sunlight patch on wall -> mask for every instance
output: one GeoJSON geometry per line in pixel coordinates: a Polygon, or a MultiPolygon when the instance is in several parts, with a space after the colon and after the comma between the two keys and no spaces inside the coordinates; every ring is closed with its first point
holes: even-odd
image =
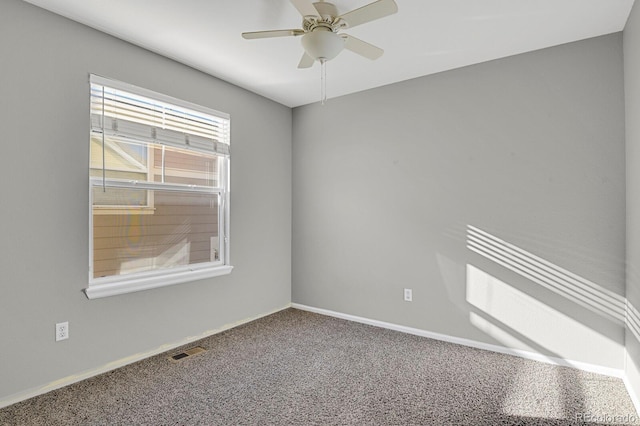
{"type": "Polygon", "coordinates": [[[496,325],[474,312],[470,312],[469,317],[470,323],[477,328],[498,341],[504,346],[510,348],[521,348],[533,352],[537,352],[535,348],[524,341],[516,337],[502,328],[496,325]]]}
{"type": "Polygon", "coordinates": [[[545,355],[567,359],[571,359],[576,353],[592,353],[596,351],[604,353],[613,353],[620,350],[619,345],[605,336],[519,290],[472,265],[467,265],[467,279],[466,300],[497,323],[479,324],[477,318],[471,317],[471,322],[484,332],[509,347],[528,350],[533,349],[538,353],[542,349],[551,352],[545,355]],[[499,324],[504,324],[505,328],[501,329],[499,324]],[[517,339],[512,334],[517,334],[517,339]]]}
{"type": "Polygon", "coordinates": [[[584,278],[490,234],[474,226],[467,225],[467,248],[484,257],[578,304],[601,316],[619,324],[623,324],[625,320],[625,298],[595,283],[584,278]]]}

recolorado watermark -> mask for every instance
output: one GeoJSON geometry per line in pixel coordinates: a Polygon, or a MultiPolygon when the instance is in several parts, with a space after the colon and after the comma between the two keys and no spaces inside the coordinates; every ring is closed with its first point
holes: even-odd
{"type": "Polygon", "coordinates": [[[640,420],[637,414],[626,414],[622,415],[618,414],[613,415],[600,413],[596,414],[588,413],[576,413],[576,420],[585,422],[602,423],[618,423],[627,424],[629,423],[634,424],[640,420]]]}

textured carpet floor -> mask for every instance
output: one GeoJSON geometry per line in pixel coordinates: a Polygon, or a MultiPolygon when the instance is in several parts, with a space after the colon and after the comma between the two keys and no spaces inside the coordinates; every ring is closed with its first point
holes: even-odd
{"type": "Polygon", "coordinates": [[[208,351],[174,363],[166,358],[180,350],[154,357],[11,406],[0,410],[0,425],[381,425],[616,425],[637,422],[637,415],[621,380],[373,327],[301,311],[289,309],[203,340],[189,346],[200,345],[208,351]]]}

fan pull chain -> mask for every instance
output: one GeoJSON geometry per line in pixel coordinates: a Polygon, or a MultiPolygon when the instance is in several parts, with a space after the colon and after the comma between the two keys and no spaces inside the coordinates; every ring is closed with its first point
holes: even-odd
{"type": "Polygon", "coordinates": [[[326,60],[322,58],[320,59],[321,67],[321,105],[325,105],[327,99],[326,84],[326,60]]]}

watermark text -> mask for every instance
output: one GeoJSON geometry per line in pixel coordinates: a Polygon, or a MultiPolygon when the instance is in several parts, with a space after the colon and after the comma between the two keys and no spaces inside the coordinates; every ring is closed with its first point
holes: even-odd
{"type": "Polygon", "coordinates": [[[638,415],[634,414],[614,414],[616,415],[597,413],[599,414],[587,413],[576,413],[576,420],[585,422],[602,423],[620,423],[624,424],[629,423],[635,424],[639,419],[638,415]]]}

